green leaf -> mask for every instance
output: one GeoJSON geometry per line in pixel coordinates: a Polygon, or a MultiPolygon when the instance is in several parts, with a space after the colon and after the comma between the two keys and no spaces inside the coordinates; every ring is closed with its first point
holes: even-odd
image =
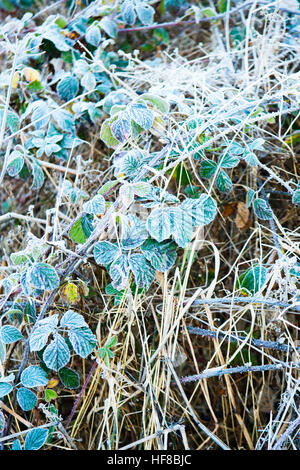
{"type": "Polygon", "coordinates": [[[120,253],[119,247],[116,245],[106,241],[102,241],[104,242],[99,242],[95,244],[94,249],[94,258],[96,263],[100,265],[106,266],[112,263],[114,260],[120,253]]]}
{"type": "Polygon", "coordinates": [[[221,192],[228,193],[231,191],[233,185],[231,180],[225,171],[221,170],[220,170],[217,177],[216,181],[216,185],[217,187],[221,192]]]}
{"type": "Polygon", "coordinates": [[[120,290],[124,289],[127,287],[129,275],[130,271],[129,272],[129,267],[128,256],[126,255],[120,255],[111,265],[109,271],[110,276],[112,280],[112,284],[115,289],[120,290]]]}
{"type": "Polygon", "coordinates": [[[167,239],[171,238],[171,229],[169,213],[169,209],[165,208],[155,208],[151,213],[148,218],[146,223],[146,227],[151,237],[160,242],[167,239]]]}
{"type": "Polygon", "coordinates": [[[153,22],[155,11],[153,7],[149,5],[145,2],[139,2],[137,3],[136,4],[136,12],[141,23],[145,25],[151,25],[153,22]]]}
{"type": "Polygon", "coordinates": [[[52,370],[58,371],[68,363],[70,359],[70,354],[69,349],[65,340],[60,334],[56,333],[54,338],[46,348],[43,354],[43,360],[47,367],[52,370]]]}
{"type": "Polygon", "coordinates": [[[68,333],[70,341],[75,351],[80,357],[85,358],[90,354],[97,344],[97,340],[95,336],[92,332],[87,326],[82,328],[77,328],[71,329],[68,333]]]}
{"type": "Polygon", "coordinates": [[[47,373],[41,368],[37,366],[31,365],[24,370],[21,375],[21,382],[24,387],[31,388],[42,386],[46,386],[48,383],[47,373]]]}
{"type": "Polygon", "coordinates": [[[24,411],[29,411],[34,408],[37,404],[37,398],[35,394],[31,391],[26,388],[23,388],[23,387],[18,389],[17,394],[17,401],[19,405],[22,409],[24,411]]]}
{"type": "Polygon", "coordinates": [[[85,243],[86,240],[91,234],[94,229],[89,217],[88,218],[89,214],[87,214],[82,216],[79,220],[74,223],[69,232],[69,235],[71,239],[77,243],[81,244],[85,243]]]}
{"type": "Polygon", "coordinates": [[[251,294],[255,294],[260,291],[260,290],[266,282],[267,272],[266,268],[262,266],[257,265],[250,268],[244,273],[239,277],[238,282],[239,288],[246,290],[246,292],[251,294]]]}
{"type": "Polygon", "coordinates": [[[39,163],[35,160],[31,167],[32,169],[33,180],[32,183],[31,188],[37,190],[41,188],[44,182],[44,174],[42,169],[39,163]]]}
{"type": "Polygon", "coordinates": [[[217,169],[217,165],[214,161],[210,160],[205,160],[201,162],[200,167],[200,176],[204,178],[208,179],[214,175],[217,169]]]}
{"type": "Polygon", "coordinates": [[[273,213],[269,205],[265,200],[261,198],[258,198],[254,200],[253,204],[255,213],[258,218],[262,220],[268,220],[273,218],[273,213]]]}
{"type": "Polygon", "coordinates": [[[60,327],[75,328],[86,327],[87,325],[85,321],[83,316],[71,310],[68,310],[63,316],[60,322],[60,327]]]}
{"type": "Polygon", "coordinates": [[[112,123],[111,119],[106,119],[103,123],[101,127],[100,136],[101,140],[110,148],[114,148],[118,146],[119,142],[118,141],[113,135],[111,129],[111,123],[112,123]]]}
{"type": "MultiPolygon", "coordinates": [[[[8,110],[6,116],[6,127],[13,133],[17,132],[19,128],[19,118],[17,114],[14,111],[8,110]]],[[[0,108],[0,127],[2,126],[2,122],[4,117],[4,109],[2,108],[0,108]]]]}
{"type": "Polygon", "coordinates": [[[298,189],[293,193],[292,200],[293,204],[298,205],[300,205],[300,189],[298,189]]]}
{"type": "Polygon", "coordinates": [[[57,87],[57,91],[59,96],[62,100],[69,101],[76,97],[77,94],[79,90],[79,83],[77,78],[71,75],[70,76],[66,76],[59,81],[57,87]]]}
{"type": "Polygon", "coordinates": [[[249,166],[254,167],[258,165],[259,163],[259,161],[255,154],[252,152],[248,152],[246,151],[242,157],[246,162],[249,166]]]}
{"type": "Polygon", "coordinates": [[[51,400],[55,400],[57,398],[57,394],[54,390],[50,389],[46,389],[45,392],[45,398],[46,402],[50,402],[51,400]]]}
{"type": "Polygon", "coordinates": [[[24,450],[37,450],[41,448],[44,444],[46,441],[48,434],[48,429],[35,428],[35,429],[30,430],[26,436],[24,447],[24,450]]]}
{"type": "Polygon", "coordinates": [[[95,47],[98,47],[100,43],[101,39],[101,35],[99,27],[96,25],[91,25],[87,30],[85,36],[85,40],[90,44],[95,47]]]}
{"type": "Polygon", "coordinates": [[[100,26],[110,37],[115,38],[116,38],[117,34],[117,26],[116,22],[112,20],[107,17],[103,17],[99,23],[100,26]]]}
{"type": "Polygon", "coordinates": [[[54,268],[46,263],[35,263],[31,269],[30,274],[30,280],[33,286],[38,289],[47,290],[52,290],[58,288],[60,284],[59,278],[54,268]]]}
{"type": "Polygon", "coordinates": [[[191,240],[193,233],[193,218],[191,213],[182,209],[182,207],[169,208],[170,226],[171,234],[172,234],[176,242],[180,247],[185,248],[186,246],[191,240]]]}
{"type": "Polygon", "coordinates": [[[111,126],[111,130],[112,134],[116,140],[122,143],[126,141],[130,134],[131,127],[130,122],[130,118],[127,112],[121,112],[116,119],[112,122],[111,126]]]}
{"type": "Polygon", "coordinates": [[[145,222],[140,219],[134,215],[130,215],[126,216],[122,216],[121,221],[122,222],[121,229],[121,238],[122,248],[125,250],[130,250],[136,248],[142,244],[148,237],[148,231],[147,233],[145,222]]]}
{"type": "Polygon", "coordinates": [[[139,99],[150,103],[153,106],[157,108],[157,110],[158,110],[163,113],[168,113],[169,109],[169,104],[162,98],[158,96],[150,94],[151,93],[144,93],[139,99]]]}
{"type": "Polygon", "coordinates": [[[79,388],[80,382],[78,373],[69,368],[65,367],[64,367],[59,370],[59,376],[61,381],[65,388],[70,389],[70,390],[79,388]]]}

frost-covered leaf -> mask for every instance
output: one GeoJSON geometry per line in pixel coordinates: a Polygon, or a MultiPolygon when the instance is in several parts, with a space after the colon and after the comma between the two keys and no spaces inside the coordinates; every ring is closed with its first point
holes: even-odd
{"type": "Polygon", "coordinates": [[[37,450],[41,448],[43,446],[47,439],[48,433],[48,429],[39,428],[35,428],[35,429],[30,430],[26,436],[25,442],[24,445],[24,450],[37,450]]]}
{"type": "Polygon", "coordinates": [[[185,210],[190,211],[193,219],[193,224],[196,226],[203,226],[208,224],[214,220],[217,210],[217,205],[214,199],[206,194],[202,193],[198,199],[193,199],[187,198],[181,205],[182,209],[185,210]]]}
{"type": "Polygon", "coordinates": [[[17,394],[17,401],[19,405],[22,409],[24,411],[29,411],[33,409],[37,404],[37,397],[32,391],[22,387],[18,389],[17,394]]]}
{"type": "Polygon", "coordinates": [[[24,164],[24,160],[23,155],[20,151],[16,150],[14,150],[14,151],[10,153],[8,161],[7,170],[7,174],[8,172],[9,176],[14,177],[18,175],[22,169],[24,164]]]}
{"type": "MultiPolygon", "coordinates": [[[[6,126],[11,132],[12,133],[17,132],[17,131],[19,128],[19,118],[17,114],[14,111],[8,110],[6,114],[6,126]]],[[[4,108],[0,108],[0,128],[2,125],[2,121],[4,117],[4,108]]]]}
{"type": "Polygon", "coordinates": [[[99,214],[103,214],[105,211],[105,201],[102,195],[98,194],[88,201],[83,204],[83,211],[90,214],[95,214],[95,215],[99,214]]]}
{"type": "Polygon", "coordinates": [[[148,233],[146,227],[145,222],[140,219],[134,215],[130,215],[126,216],[122,216],[121,220],[122,225],[121,226],[121,241],[123,250],[128,250],[136,248],[142,244],[148,237],[148,233]]]}
{"type": "Polygon", "coordinates": [[[60,322],[60,326],[62,327],[73,328],[78,328],[87,326],[87,325],[82,315],[79,314],[71,310],[68,310],[63,316],[60,322]]]}
{"type": "Polygon", "coordinates": [[[207,179],[211,177],[215,174],[218,165],[213,161],[211,160],[205,160],[201,162],[200,167],[200,176],[207,179]]]}
{"type": "Polygon", "coordinates": [[[229,153],[225,153],[220,157],[219,161],[221,168],[227,168],[227,169],[236,167],[239,163],[240,160],[239,159],[237,156],[230,154],[230,151],[229,153]]]}
{"type": "Polygon", "coordinates": [[[193,218],[191,213],[183,209],[179,206],[180,207],[169,208],[170,228],[171,233],[174,238],[176,242],[180,247],[185,248],[186,246],[191,240],[193,233],[193,218]]]}
{"type": "Polygon", "coordinates": [[[148,218],[146,223],[146,227],[151,237],[159,242],[171,238],[171,227],[170,223],[169,210],[166,208],[155,208],[151,213],[148,218]]]}
{"type": "Polygon", "coordinates": [[[258,218],[262,220],[268,220],[273,218],[273,214],[271,209],[269,205],[265,200],[261,198],[258,198],[254,200],[253,204],[255,213],[258,218]]]}
{"type": "Polygon", "coordinates": [[[239,277],[238,282],[239,288],[246,290],[246,292],[252,294],[256,294],[262,287],[265,284],[267,276],[267,271],[265,267],[258,265],[259,266],[254,266],[250,268],[244,273],[239,277]]]}
{"type": "Polygon", "coordinates": [[[142,129],[149,130],[152,126],[154,118],[152,111],[148,109],[146,105],[142,103],[135,103],[130,106],[129,109],[130,116],[142,129]]]}
{"type": "Polygon", "coordinates": [[[0,330],[0,337],[3,343],[6,344],[10,344],[15,342],[21,339],[23,339],[23,335],[21,333],[16,327],[9,325],[4,325],[0,330]]]}
{"type": "Polygon", "coordinates": [[[22,446],[20,441],[19,439],[15,439],[13,442],[11,449],[12,451],[16,450],[14,451],[18,451],[22,450],[22,446]]]}
{"type": "Polygon", "coordinates": [[[113,136],[111,129],[111,123],[112,123],[111,119],[106,119],[101,126],[100,137],[102,140],[109,148],[113,148],[117,147],[119,143],[117,139],[113,136]]]}
{"type": "Polygon", "coordinates": [[[112,280],[112,284],[115,289],[120,290],[125,289],[125,287],[127,287],[129,276],[129,264],[127,255],[121,255],[111,264],[109,272],[110,276],[112,280]]]}
{"type": "Polygon", "coordinates": [[[138,2],[136,5],[136,12],[138,17],[142,24],[146,25],[150,25],[153,23],[154,15],[155,11],[153,7],[149,5],[145,2],[138,2]]]}
{"type": "Polygon", "coordinates": [[[85,243],[86,239],[90,236],[94,229],[91,219],[89,214],[84,214],[80,219],[76,221],[69,231],[69,235],[71,239],[77,243],[81,244],[85,243]]]}
{"type": "Polygon", "coordinates": [[[85,358],[90,354],[97,344],[97,340],[95,336],[92,332],[87,326],[82,328],[73,328],[69,331],[68,336],[69,334],[69,339],[75,351],[80,357],[85,358]]]}
{"type": "Polygon", "coordinates": [[[252,152],[245,152],[242,158],[244,159],[249,166],[253,167],[258,165],[259,163],[259,161],[255,154],[252,152]]]}
{"type": "Polygon", "coordinates": [[[221,170],[220,170],[217,177],[216,181],[216,185],[217,187],[221,192],[228,193],[231,191],[233,185],[231,180],[227,173],[225,171],[221,170]]]}
{"type": "Polygon", "coordinates": [[[61,99],[67,101],[71,100],[76,97],[77,94],[79,90],[79,83],[77,78],[71,75],[62,78],[58,83],[57,87],[57,91],[61,99]]]}
{"type": "Polygon", "coordinates": [[[105,241],[101,242],[95,243],[93,255],[94,253],[95,262],[100,265],[106,266],[112,263],[117,256],[119,255],[120,251],[118,246],[109,242],[105,241]]]}
{"type": "Polygon", "coordinates": [[[40,367],[32,365],[31,365],[24,370],[21,375],[21,382],[24,387],[31,388],[42,386],[46,386],[48,383],[47,373],[40,367]]]}
{"type": "Polygon", "coordinates": [[[38,327],[32,331],[29,338],[30,350],[33,351],[38,351],[44,348],[44,347],[47,343],[50,334],[54,332],[54,327],[48,324],[46,324],[38,327]]]}
{"type": "Polygon", "coordinates": [[[150,103],[152,106],[156,107],[159,111],[163,113],[167,113],[169,110],[169,104],[162,98],[158,96],[150,94],[151,93],[144,93],[139,99],[150,103]]]}
{"type": "Polygon", "coordinates": [[[33,286],[38,289],[47,290],[52,290],[58,288],[60,283],[58,275],[53,267],[46,263],[37,263],[33,265],[30,271],[30,280],[33,286]]]}
{"type": "Polygon", "coordinates": [[[113,136],[120,142],[125,142],[128,137],[129,137],[131,128],[130,122],[130,118],[127,112],[123,112],[118,115],[117,119],[114,120],[111,125],[111,131],[113,136]]]}
{"type": "MultiPolygon", "coordinates": [[[[293,204],[298,205],[300,205],[300,188],[299,186],[299,189],[296,189],[293,194],[292,199],[293,204]]],[[[299,184],[297,185],[300,186],[299,184]]]]}
{"type": "Polygon", "coordinates": [[[60,334],[56,333],[54,338],[46,348],[43,354],[43,360],[47,367],[52,370],[58,371],[68,363],[70,359],[70,354],[68,346],[64,338],[60,334]]]}
{"type": "Polygon", "coordinates": [[[10,393],[13,389],[12,385],[9,383],[0,381],[0,398],[4,397],[5,396],[10,393]]]}
{"type": "Polygon", "coordinates": [[[126,24],[131,25],[132,25],[135,23],[136,19],[136,15],[133,2],[131,1],[133,0],[125,0],[122,5],[121,8],[120,12],[123,20],[126,24]]]}
{"type": "Polygon", "coordinates": [[[31,167],[32,171],[33,179],[32,183],[31,188],[37,190],[41,188],[44,182],[44,174],[42,169],[40,165],[36,159],[32,164],[31,167]]]}
{"type": "Polygon", "coordinates": [[[148,290],[155,277],[155,270],[147,260],[143,254],[135,253],[130,256],[129,261],[129,265],[134,277],[137,287],[144,288],[148,290]]]}
{"type": "Polygon", "coordinates": [[[85,36],[86,41],[90,44],[95,47],[98,47],[100,43],[101,39],[101,35],[99,27],[96,25],[91,25],[87,30],[85,36]]]}
{"type": "Polygon", "coordinates": [[[99,23],[100,27],[112,38],[115,38],[117,35],[117,26],[116,22],[112,20],[107,17],[103,17],[99,23]]]}

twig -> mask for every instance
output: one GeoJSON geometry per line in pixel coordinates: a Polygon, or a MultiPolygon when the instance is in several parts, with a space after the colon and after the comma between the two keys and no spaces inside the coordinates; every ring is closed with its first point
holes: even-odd
{"type": "Polygon", "coordinates": [[[293,421],[288,427],[278,440],[276,444],[270,449],[272,450],[280,450],[285,442],[292,433],[297,427],[300,427],[300,416],[298,416],[298,418],[293,421]]]}
{"type": "Polygon", "coordinates": [[[19,214],[14,212],[10,212],[0,216],[0,224],[7,221],[14,219],[25,220],[23,221],[29,222],[33,222],[43,224],[45,225],[46,224],[46,220],[30,216],[26,215],[19,214]]]}
{"type": "Polygon", "coordinates": [[[202,299],[198,299],[193,302],[192,306],[197,305],[203,305],[224,304],[247,303],[245,304],[254,303],[277,307],[287,308],[291,307],[295,310],[300,311],[300,305],[295,305],[285,302],[268,299],[252,297],[233,297],[231,298],[220,298],[202,299]]]}
{"type": "Polygon", "coordinates": [[[173,426],[171,426],[163,430],[161,430],[148,436],[138,440],[125,446],[118,449],[119,450],[127,450],[131,448],[135,447],[138,445],[148,441],[159,437],[162,435],[166,435],[172,432],[180,431],[181,433],[185,426],[177,424],[173,426]]]}

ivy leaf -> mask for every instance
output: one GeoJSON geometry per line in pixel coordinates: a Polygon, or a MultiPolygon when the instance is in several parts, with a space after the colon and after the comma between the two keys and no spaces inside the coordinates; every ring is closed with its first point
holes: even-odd
{"type": "Polygon", "coordinates": [[[129,265],[134,277],[137,287],[144,288],[148,290],[155,277],[155,270],[147,260],[144,255],[137,253],[130,255],[129,261],[129,265]]]}
{"type": "Polygon", "coordinates": [[[103,214],[105,211],[105,201],[102,195],[98,194],[88,201],[83,204],[83,211],[90,214],[103,214]]]}
{"type": "Polygon", "coordinates": [[[80,357],[85,358],[90,354],[97,344],[97,340],[95,336],[92,332],[87,326],[82,328],[73,328],[69,331],[68,336],[69,334],[69,339],[75,351],[80,357]]]}
{"type": "Polygon", "coordinates": [[[47,290],[52,290],[58,288],[60,283],[58,275],[53,267],[46,263],[35,263],[31,269],[30,274],[30,280],[33,286],[38,289],[47,290]]]}
{"type": "Polygon", "coordinates": [[[262,220],[268,220],[273,218],[273,213],[270,207],[267,202],[263,199],[262,198],[258,198],[254,200],[253,204],[255,213],[258,218],[262,220]]]}
{"type": "Polygon", "coordinates": [[[37,398],[35,394],[30,390],[22,387],[18,389],[17,394],[17,401],[19,405],[22,409],[24,411],[29,411],[34,408],[37,404],[37,398]]]}
{"type": "Polygon", "coordinates": [[[48,429],[47,429],[36,428],[29,431],[26,437],[24,445],[24,450],[37,450],[41,448],[43,446],[47,439],[48,433],[48,429]]]}
{"type": "Polygon", "coordinates": [[[47,367],[52,370],[58,371],[68,363],[70,359],[70,354],[68,346],[64,338],[60,334],[56,333],[54,338],[46,348],[43,354],[43,360],[47,367]]]}
{"type": "Polygon", "coordinates": [[[134,122],[138,124],[142,129],[149,130],[152,126],[154,118],[154,117],[153,113],[149,110],[145,104],[141,103],[135,103],[130,106],[129,109],[130,116],[134,122]]]}
{"type": "Polygon", "coordinates": [[[230,178],[225,171],[221,170],[220,170],[217,177],[216,181],[216,185],[217,187],[221,192],[228,193],[231,191],[233,184],[232,186],[232,182],[230,178]]]}
{"type": "Polygon", "coordinates": [[[37,366],[31,366],[28,367],[22,372],[21,377],[21,382],[24,387],[31,388],[42,386],[46,386],[48,383],[47,373],[41,368],[37,366]]]}
{"type": "Polygon", "coordinates": [[[70,76],[66,76],[59,81],[57,87],[57,91],[59,96],[62,100],[69,101],[76,97],[77,94],[79,90],[79,83],[77,78],[71,75],[70,76]]]}
{"type": "Polygon", "coordinates": [[[65,388],[70,389],[70,390],[79,388],[80,382],[79,380],[79,376],[77,372],[69,368],[65,367],[64,367],[60,369],[58,373],[61,381],[65,388]]]}
{"type": "Polygon", "coordinates": [[[0,336],[4,344],[10,344],[15,342],[21,339],[23,339],[23,335],[21,333],[16,327],[10,325],[6,325],[1,328],[0,332],[0,336]]]}
{"type": "Polygon", "coordinates": [[[105,266],[106,266],[112,263],[119,254],[120,252],[119,247],[116,245],[106,241],[102,241],[104,242],[99,242],[95,244],[94,249],[94,253],[93,251],[95,262],[100,265],[105,266]]]}

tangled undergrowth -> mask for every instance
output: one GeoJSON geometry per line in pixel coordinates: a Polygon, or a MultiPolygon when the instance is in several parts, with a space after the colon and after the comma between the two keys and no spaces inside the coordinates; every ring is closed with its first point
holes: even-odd
{"type": "Polygon", "coordinates": [[[245,450],[299,449],[300,409],[299,397],[300,231],[299,118],[300,100],[300,6],[297,0],[243,1],[126,0],[56,1],[1,0],[0,55],[1,258],[0,339],[0,444],[2,449],[38,449],[139,450],[222,449],[245,450]]]}

